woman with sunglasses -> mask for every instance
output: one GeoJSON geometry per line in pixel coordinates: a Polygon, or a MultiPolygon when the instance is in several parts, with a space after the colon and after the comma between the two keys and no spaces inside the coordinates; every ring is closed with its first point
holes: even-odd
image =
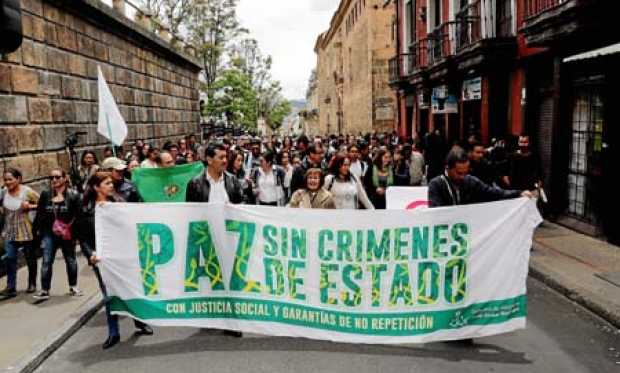
{"type": "Polygon", "coordinates": [[[16,296],[17,257],[19,249],[23,247],[29,274],[29,283],[27,292],[32,293],[36,291],[36,281],[37,265],[36,254],[33,243],[34,238],[31,212],[36,209],[39,198],[38,194],[28,186],[22,185],[22,175],[19,170],[12,168],[5,168],[3,175],[4,187],[0,189],[0,206],[3,210],[4,220],[1,235],[4,241],[6,271],[7,275],[7,287],[0,293],[0,297],[11,298],[16,296]]]}
{"type": "Polygon", "coordinates": [[[78,272],[75,241],[73,235],[73,226],[79,213],[80,205],[80,196],[78,192],[70,188],[66,172],[58,167],[50,171],[50,184],[48,189],[43,191],[38,205],[35,223],[35,228],[39,235],[43,252],[43,256],[41,272],[41,291],[33,297],[39,300],[47,300],[50,296],[52,272],[57,249],[61,249],[65,262],[69,285],[69,296],[82,296],[81,292],[77,287],[78,272]]]}

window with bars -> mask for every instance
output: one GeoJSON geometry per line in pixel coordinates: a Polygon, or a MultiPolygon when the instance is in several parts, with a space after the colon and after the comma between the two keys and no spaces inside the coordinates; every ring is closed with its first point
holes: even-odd
{"type": "Polygon", "coordinates": [[[593,202],[594,195],[596,188],[596,183],[593,179],[599,172],[601,154],[603,147],[604,107],[600,86],[594,85],[585,85],[576,88],[574,96],[572,122],[572,136],[570,144],[570,151],[568,180],[568,213],[590,223],[596,223],[598,219],[593,202]]]}

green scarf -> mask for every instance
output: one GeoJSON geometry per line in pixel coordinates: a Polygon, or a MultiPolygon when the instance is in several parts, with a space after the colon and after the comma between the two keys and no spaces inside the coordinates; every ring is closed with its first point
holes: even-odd
{"type": "MultiPolygon", "coordinates": [[[[379,171],[378,167],[374,164],[373,169],[372,179],[374,187],[376,188],[380,187],[379,182],[379,177],[378,173],[379,171]]],[[[388,169],[387,186],[391,186],[394,185],[394,179],[393,172],[391,167],[388,167],[388,169]]]]}

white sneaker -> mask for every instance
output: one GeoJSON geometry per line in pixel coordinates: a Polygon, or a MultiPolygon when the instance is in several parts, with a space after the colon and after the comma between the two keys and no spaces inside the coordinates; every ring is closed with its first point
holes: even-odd
{"type": "Polygon", "coordinates": [[[43,291],[38,292],[40,293],[34,295],[33,298],[39,300],[47,300],[51,297],[50,296],[48,291],[41,290],[43,291]]]}
{"type": "Polygon", "coordinates": [[[83,295],[82,291],[80,290],[76,287],[70,287],[69,294],[70,296],[79,297],[83,295]]]}

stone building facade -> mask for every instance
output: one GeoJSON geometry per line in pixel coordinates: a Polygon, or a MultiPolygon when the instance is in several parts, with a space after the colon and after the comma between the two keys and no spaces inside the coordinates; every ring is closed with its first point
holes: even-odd
{"type": "Polygon", "coordinates": [[[319,133],[324,134],[340,133],[345,134],[355,134],[373,131],[392,131],[396,124],[396,96],[389,86],[389,59],[395,55],[396,43],[394,31],[395,9],[393,4],[384,0],[342,0],[332,19],[329,30],[319,36],[315,45],[315,51],[317,55],[317,89],[319,112],[319,133]]]}
{"type": "Polygon", "coordinates": [[[128,126],[129,134],[126,144],[131,144],[137,139],[144,139],[159,146],[164,141],[199,131],[198,75],[200,68],[193,58],[175,50],[165,41],[98,0],[57,1],[53,0],[21,0],[24,43],[16,52],[0,57],[0,170],[13,166],[23,172],[25,181],[40,190],[51,168],[60,166],[68,170],[69,163],[64,144],[67,135],[79,131],[88,133],[78,139],[77,154],[88,148],[100,152],[108,144],[105,138],[97,134],[97,66],[100,66],[128,126]]]}

